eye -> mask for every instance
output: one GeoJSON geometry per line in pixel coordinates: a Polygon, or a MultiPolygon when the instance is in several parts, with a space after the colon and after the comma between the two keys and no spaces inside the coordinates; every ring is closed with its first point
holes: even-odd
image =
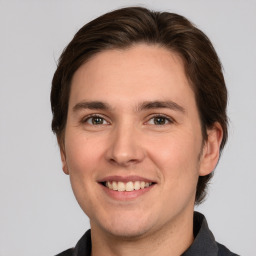
{"type": "Polygon", "coordinates": [[[93,116],[88,117],[83,120],[83,123],[86,123],[92,125],[105,125],[110,124],[102,117],[97,115],[93,115],[93,116]]]}
{"type": "Polygon", "coordinates": [[[173,123],[173,120],[165,116],[161,115],[157,115],[155,116],[150,119],[149,118],[148,124],[153,125],[158,125],[160,126],[168,124],[173,123]]]}

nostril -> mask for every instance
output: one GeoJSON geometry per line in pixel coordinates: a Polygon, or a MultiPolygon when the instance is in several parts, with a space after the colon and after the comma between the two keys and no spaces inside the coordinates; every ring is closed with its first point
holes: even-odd
{"type": "Polygon", "coordinates": [[[138,159],[131,159],[123,157],[124,158],[118,157],[120,158],[110,158],[109,161],[111,164],[127,167],[127,166],[135,164],[140,162],[140,160],[138,159]]]}

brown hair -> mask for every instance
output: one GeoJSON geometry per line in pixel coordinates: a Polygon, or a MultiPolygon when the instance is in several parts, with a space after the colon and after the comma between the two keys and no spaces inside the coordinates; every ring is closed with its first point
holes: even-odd
{"type": "MultiPolygon", "coordinates": [[[[219,122],[223,130],[223,137],[220,149],[222,151],[227,139],[227,117],[226,113],[227,97],[227,91],[222,71],[222,67],[218,57],[210,41],[206,35],[185,18],[177,14],[165,12],[156,12],[140,7],[129,7],[110,12],[103,15],[88,23],[79,30],[60,56],[58,66],[52,81],[51,100],[51,104],[53,116],[52,123],[52,130],[57,136],[60,146],[62,146],[63,141],[68,109],[71,80],[76,70],[93,56],[98,53],[107,49],[126,48],[141,42],[148,44],[157,44],[178,54],[182,57],[184,64],[186,74],[194,91],[201,122],[203,140],[207,141],[207,128],[211,128],[215,122],[219,122]]],[[[201,203],[205,197],[207,185],[213,174],[212,173],[206,176],[200,176],[197,184],[196,201],[197,204],[201,203]]]]}

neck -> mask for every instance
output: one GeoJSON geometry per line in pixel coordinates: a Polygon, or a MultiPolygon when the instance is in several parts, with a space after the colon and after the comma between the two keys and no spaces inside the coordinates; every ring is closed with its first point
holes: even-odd
{"type": "Polygon", "coordinates": [[[92,249],[92,256],[101,256],[103,251],[105,256],[126,256],[130,255],[137,256],[144,255],[151,256],[156,255],[167,256],[176,256],[181,255],[192,244],[194,239],[193,234],[193,212],[188,216],[180,216],[171,222],[166,224],[158,230],[143,235],[139,237],[118,237],[112,234],[101,229],[97,226],[91,223],[92,249]]]}

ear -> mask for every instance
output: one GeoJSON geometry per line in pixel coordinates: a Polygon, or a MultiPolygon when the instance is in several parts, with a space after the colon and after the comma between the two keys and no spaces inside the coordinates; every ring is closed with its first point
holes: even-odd
{"type": "Polygon", "coordinates": [[[62,168],[64,173],[68,175],[69,175],[69,173],[66,160],[66,156],[65,149],[63,145],[59,144],[60,150],[61,159],[62,163],[62,168]]]}
{"type": "Polygon", "coordinates": [[[220,154],[220,147],[223,136],[223,130],[221,126],[217,121],[216,123],[214,123],[213,127],[209,129],[207,129],[207,135],[208,135],[207,139],[204,144],[202,154],[201,152],[200,165],[199,176],[204,176],[210,174],[215,168],[218,162],[220,154]]]}

